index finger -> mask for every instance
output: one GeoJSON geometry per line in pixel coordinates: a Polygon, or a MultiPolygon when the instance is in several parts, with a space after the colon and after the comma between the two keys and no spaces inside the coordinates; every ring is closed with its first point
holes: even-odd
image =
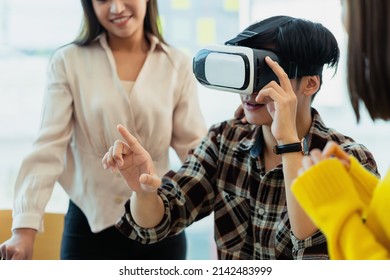
{"type": "Polygon", "coordinates": [[[123,125],[119,124],[117,127],[118,132],[119,132],[126,141],[132,151],[135,152],[143,150],[143,148],[138,141],[123,125]]]}
{"type": "Polygon", "coordinates": [[[266,56],[265,59],[266,62],[273,72],[275,73],[279,80],[280,84],[283,89],[292,89],[291,84],[289,78],[287,74],[284,70],[277,62],[273,60],[268,56],[266,56]]]}

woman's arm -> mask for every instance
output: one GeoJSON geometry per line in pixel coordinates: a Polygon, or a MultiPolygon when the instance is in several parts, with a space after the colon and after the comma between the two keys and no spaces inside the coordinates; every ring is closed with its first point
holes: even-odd
{"type": "Polygon", "coordinates": [[[183,163],[189,151],[198,145],[203,137],[207,135],[207,127],[200,107],[196,81],[192,72],[192,65],[186,61],[184,61],[180,70],[180,78],[178,81],[177,89],[179,98],[175,106],[173,114],[172,136],[171,145],[183,163]]]}
{"type": "Polygon", "coordinates": [[[295,181],[292,187],[292,191],[301,205],[312,219],[315,224],[325,235],[327,239],[330,256],[333,259],[380,259],[389,258],[388,253],[382,245],[376,241],[374,235],[363,222],[363,215],[367,207],[363,202],[356,189],[350,176],[341,162],[335,158],[323,160],[312,167],[298,177],[295,181]]]}

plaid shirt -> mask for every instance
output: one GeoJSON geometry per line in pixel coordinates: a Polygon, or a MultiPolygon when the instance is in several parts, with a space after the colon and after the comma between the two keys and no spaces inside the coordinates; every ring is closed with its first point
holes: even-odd
{"type": "MultiPolygon", "coordinates": [[[[152,229],[144,229],[135,224],[130,213],[130,200],[125,205],[126,213],[117,224],[118,229],[125,235],[142,243],[153,243],[167,236],[176,234],[194,222],[214,212],[214,233],[217,246],[219,259],[328,259],[326,240],[319,230],[306,240],[298,240],[291,231],[286,204],[285,183],[281,164],[266,172],[263,154],[262,155],[263,139],[261,127],[242,123],[238,120],[230,120],[212,126],[203,141],[190,155],[177,173],[170,171],[163,179],[163,184],[158,191],[165,205],[165,214],[161,223],[152,229]]],[[[312,125],[306,139],[309,150],[316,148],[322,149],[329,140],[337,142],[350,154],[354,155],[367,169],[378,174],[375,162],[372,155],[364,146],[357,143],[352,139],[326,127],[316,110],[312,109],[313,119],[312,125]]]]}

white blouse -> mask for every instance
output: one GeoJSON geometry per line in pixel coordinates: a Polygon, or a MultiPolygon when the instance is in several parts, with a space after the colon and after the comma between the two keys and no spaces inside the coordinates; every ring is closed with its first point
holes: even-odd
{"type": "Polygon", "coordinates": [[[121,83],[116,71],[115,61],[106,40],[106,36],[102,35],[97,41],[88,46],[81,47],[71,44],[61,48],[55,52],[49,65],[42,117],[39,133],[33,145],[34,149],[23,161],[16,181],[15,190],[13,229],[25,227],[42,231],[44,210],[52,193],[55,182],[58,181],[73,202],[80,207],[85,214],[93,232],[97,232],[115,224],[124,212],[123,205],[132,193],[119,174],[113,174],[103,169],[101,159],[108,149],[120,136],[116,129],[117,124],[123,124],[135,135],[150,154],[156,166],[160,176],[169,170],[169,147],[173,147],[180,159],[184,160],[189,149],[198,144],[207,131],[204,119],[201,113],[190,59],[175,48],[162,44],[155,36],[150,36],[151,46],[142,69],[133,84],[121,83]]]}

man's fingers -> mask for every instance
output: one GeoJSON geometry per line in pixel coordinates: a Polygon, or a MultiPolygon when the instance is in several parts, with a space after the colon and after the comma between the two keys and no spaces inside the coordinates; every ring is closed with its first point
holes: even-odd
{"type": "Polygon", "coordinates": [[[112,145],[109,149],[108,153],[107,154],[107,162],[106,160],[107,166],[111,169],[109,170],[113,173],[117,170],[116,161],[113,156],[114,152],[113,153],[114,148],[112,145]]]}
{"type": "Polygon", "coordinates": [[[133,152],[137,152],[143,149],[139,142],[138,141],[123,125],[119,124],[117,127],[118,132],[119,132],[126,141],[130,148],[133,152]]]}
{"type": "Polygon", "coordinates": [[[120,140],[116,140],[113,147],[112,152],[112,156],[116,163],[119,167],[123,165],[124,161],[123,159],[123,155],[126,155],[130,153],[129,148],[127,145],[127,144],[120,140]]]}
{"type": "Polygon", "coordinates": [[[278,100],[280,95],[281,95],[270,83],[260,90],[255,99],[256,102],[263,103],[268,103],[273,102],[278,100]]]}
{"type": "Polygon", "coordinates": [[[284,89],[291,89],[291,84],[288,76],[284,70],[277,62],[273,60],[268,56],[265,59],[266,62],[270,68],[271,68],[278,78],[280,83],[280,86],[284,89]]]}
{"type": "Polygon", "coordinates": [[[155,175],[154,176],[149,174],[142,174],[139,179],[140,182],[144,190],[147,191],[153,192],[157,190],[160,186],[162,182],[160,177],[159,177],[155,175]]]}
{"type": "Polygon", "coordinates": [[[113,146],[112,145],[109,149],[109,150],[106,154],[106,162],[108,165],[109,166],[113,166],[115,163],[112,155],[113,151],[112,153],[113,150],[113,146]]]}
{"type": "Polygon", "coordinates": [[[108,169],[107,159],[108,157],[108,152],[103,156],[102,160],[102,164],[104,169],[108,169]]]}

